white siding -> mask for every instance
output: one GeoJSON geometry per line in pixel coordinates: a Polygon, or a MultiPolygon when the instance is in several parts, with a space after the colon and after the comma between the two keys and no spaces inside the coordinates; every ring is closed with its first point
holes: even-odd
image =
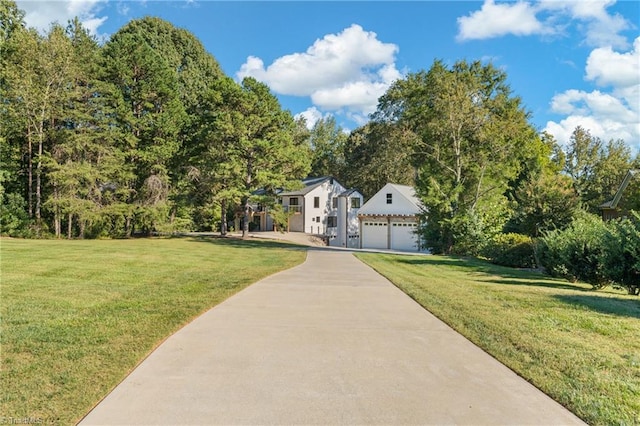
{"type": "Polygon", "coordinates": [[[359,212],[360,215],[418,215],[421,211],[419,204],[420,203],[411,187],[388,184],[381,189],[363,205],[359,212]],[[387,203],[387,194],[391,195],[390,199],[391,203],[387,203]]]}
{"type": "Polygon", "coordinates": [[[358,212],[360,207],[352,207],[352,200],[358,200],[358,206],[362,206],[362,195],[356,191],[349,191],[349,195],[341,194],[337,200],[337,227],[334,229],[328,228],[326,233],[330,236],[329,243],[331,246],[352,248],[360,248],[360,238],[358,212]]]}
{"type": "Polygon", "coordinates": [[[362,206],[359,212],[361,227],[361,248],[368,248],[389,249],[403,251],[415,251],[419,250],[417,231],[418,217],[422,211],[421,204],[412,187],[391,184],[387,184],[362,206]],[[387,227],[379,224],[389,222],[387,227]]]}
{"type": "Polygon", "coordinates": [[[327,228],[327,216],[337,216],[337,208],[332,208],[332,199],[345,191],[344,187],[335,181],[328,180],[305,195],[304,222],[304,232],[315,234],[325,234],[330,233],[335,234],[336,228],[327,228]],[[315,208],[314,201],[315,196],[319,198],[319,206],[315,208]]]}

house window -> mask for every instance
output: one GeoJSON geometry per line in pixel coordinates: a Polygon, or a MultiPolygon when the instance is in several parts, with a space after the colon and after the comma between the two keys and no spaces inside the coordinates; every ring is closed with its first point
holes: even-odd
{"type": "Polygon", "coordinates": [[[327,219],[327,227],[330,228],[337,227],[337,216],[328,216],[327,219]]]}
{"type": "Polygon", "coordinates": [[[294,206],[295,206],[299,205],[299,201],[297,197],[291,197],[289,200],[289,205],[294,206]]]}
{"type": "Polygon", "coordinates": [[[320,216],[316,216],[316,222],[320,223],[320,216]]]}
{"type": "Polygon", "coordinates": [[[360,198],[351,198],[351,208],[360,208],[360,198]]]}
{"type": "Polygon", "coordinates": [[[333,197],[332,200],[332,208],[335,209],[338,207],[338,199],[337,197],[333,197]]]}
{"type": "Polygon", "coordinates": [[[318,197],[314,197],[314,208],[319,208],[320,206],[320,198],[318,197]]]}
{"type": "Polygon", "coordinates": [[[392,193],[387,193],[386,196],[386,204],[392,204],[392,193]]]}

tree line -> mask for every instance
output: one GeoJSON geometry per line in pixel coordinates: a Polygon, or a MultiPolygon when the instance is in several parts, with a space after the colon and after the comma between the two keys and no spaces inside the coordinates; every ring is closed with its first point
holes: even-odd
{"type": "Polygon", "coordinates": [[[1,0],[0,76],[1,152],[0,196],[2,203],[0,218],[3,234],[76,238],[108,236],[121,237],[157,231],[210,229],[215,222],[223,222],[227,210],[247,209],[250,194],[258,188],[292,188],[309,173],[310,157],[303,122],[296,122],[288,111],[284,111],[266,86],[249,77],[238,84],[224,74],[215,59],[192,34],[157,18],[149,17],[129,22],[101,46],[76,19],[64,27],[54,23],[44,36],[25,26],[22,13],[13,1],[1,0]]]}
{"type": "MultiPolygon", "coordinates": [[[[584,211],[597,214],[599,205],[611,198],[628,169],[640,167],[640,162],[623,140],[602,141],[581,127],[576,128],[568,145],[561,147],[551,136],[535,130],[522,100],[511,92],[505,71],[478,61],[459,61],[451,65],[435,59],[429,69],[411,73],[394,83],[381,98],[368,124],[346,133],[332,116],[319,121],[308,131],[304,121],[283,110],[267,86],[249,77],[238,84],[223,73],[215,59],[191,33],[151,16],[129,22],[101,46],[76,19],[66,27],[54,24],[44,36],[25,26],[22,13],[11,0],[0,0],[0,86],[2,127],[0,131],[0,224],[4,235],[75,237],[128,236],[138,232],[221,229],[232,215],[249,216],[251,197],[257,188],[265,189],[261,202],[272,203],[277,214],[276,189],[294,189],[303,177],[330,175],[370,197],[387,182],[414,185],[427,210],[422,239],[433,252],[477,255],[494,236],[509,232],[538,237],[550,231],[565,228],[584,211]]],[[[630,208],[637,208],[640,200],[631,200],[630,208]]]]}

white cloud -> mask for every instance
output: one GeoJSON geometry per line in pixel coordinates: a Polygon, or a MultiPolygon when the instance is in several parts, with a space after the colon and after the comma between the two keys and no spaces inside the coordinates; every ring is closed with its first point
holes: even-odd
{"type": "Polygon", "coordinates": [[[539,4],[539,10],[555,15],[548,21],[557,23],[557,20],[566,20],[575,21],[579,24],[579,28],[583,31],[585,43],[590,46],[612,46],[622,48],[628,47],[627,40],[619,34],[622,31],[630,28],[630,23],[623,17],[619,15],[610,15],[606,9],[610,6],[616,3],[616,0],[597,0],[581,1],[571,0],[567,1],[549,0],[542,0],[539,4]]]}
{"type": "Polygon", "coordinates": [[[107,0],[73,0],[45,1],[17,0],[17,6],[25,12],[25,21],[28,26],[36,28],[38,31],[43,32],[49,29],[51,24],[56,22],[65,27],[67,22],[77,16],[84,26],[94,35],[98,35],[98,28],[109,18],[106,16],[99,16],[99,12],[107,0]]]}
{"type": "Polygon", "coordinates": [[[587,1],[565,0],[543,0],[536,2],[522,1],[496,4],[494,0],[485,0],[480,10],[458,18],[459,32],[456,38],[460,41],[494,38],[509,35],[521,36],[562,34],[572,23],[584,34],[584,42],[590,46],[611,46],[621,48],[627,48],[628,44],[625,38],[618,33],[630,28],[631,24],[622,16],[609,14],[606,9],[615,3],[615,0],[591,0],[587,1]]]}
{"type": "Polygon", "coordinates": [[[392,82],[402,77],[395,65],[395,57],[398,51],[398,45],[380,42],[374,32],[365,31],[361,26],[354,24],[337,34],[329,34],[317,40],[305,52],[286,55],[275,60],[272,64],[265,66],[263,59],[250,55],[235,76],[240,79],[251,76],[269,85],[272,90],[279,94],[299,96],[309,96],[315,106],[325,110],[340,112],[344,109],[354,114],[367,115],[375,110],[378,98],[385,92],[392,82]]]}
{"type": "Polygon", "coordinates": [[[613,139],[623,139],[637,150],[640,146],[640,123],[638,111],[623,100],[611,95],[597,90],[590,92],[580,91],[572,89],[555,96],[551,103],[552,110],[557,113],[568,116],[559,122],[549,121],[544,130],[552,134],[560,144],[566,145],[569,141],[571,134],[578,125],[590,131],[592,135],[600,138],[605,141],[613,139]]]}
{"type": "Polygon", "coordinates": [[[306,126],[310,131],[318,121],[329,116],[329,114],[324,114],[319,110],[315,107],[311,107],[306,110],[302,112],[295,115],[294,117],[296,120],[301,117],[305,119],[306,123],[306,126]]]}
{"type": "Polygon", "coordinates": [[[458,18],[459,29],[458,40],[484,39],[502,36],[509,34],[524,36],[522,35],[540,34],[547,31],[543,24],[536,18],[536,9],[529,4],[524,2],[495,4],[494,0],[486,0],[479,11],[474,12],[467,16],[458,18]]]}
{"type": "Polygon", "coordinates": [[[587,59],[586,72],[586,79],[594,81],[600,86],[628,87],[640,84],[640,36],[635,40],[633,50],[626,53],[620,53],[616,52],[609,46],[593,50],[587,59]]]}
{"type": "Polygon", "coordinates": [[[346,108],[352,111],[358,111],[367,115],[373,113],[376,109],[378,100],[387,90],[391,82],[383,80],[379,81],[362,80],[360,81],[349,81],[340,86],[323,88],[317,90],[311,94],[311,99],[314,104],[328,110],[338,110],[342,108],[346,108]]]}
{"type": "Polygon", "coordinates": [[[587,60],[585,80],[592,81],[599,87],[612,89],[608,93],[598,90],[589,92],[572,89],[554,96],[551,102],[551,110],[556,113],[568,116],[559,122],[548,121],[545,130],[554,135],[560,143],[566,144],[575,128],[579,125],[590,130],[591,134],[607,141],[611,139],[623,139],[637,151],[640,151],[640,36],[635,40],[633,50],[625,53],[616,52],[610,47],[593,49],[587,60]]]}
{"type": "Polygon", "coordinates": [[[630,51],[619,51],[629,49],[631,43],[620,33],[631,28],[632,24],[620,15],[611,13],[607,10],[616,0],[565,1],[561,0],[519,1],[514,3],[485,0],[480,9],[458,19],[459,31],[457,38],[461,41],[493,38],[508,35],[564,35],[569,29],[578,31],[584,44],[595,47],[587,58],[585,70],[585,80],[594,83],[598,90],[589,91],[570,89],[554,96],[550,103],[552,112],[565,116],[560,121],[548,121],[545,130],[553,134],[559,142],[566,144],[575,128],[579,125],[589,129],[593,135],[606,140],[621,138],[640,152],[640,37],[636,39],[630,51]]]}

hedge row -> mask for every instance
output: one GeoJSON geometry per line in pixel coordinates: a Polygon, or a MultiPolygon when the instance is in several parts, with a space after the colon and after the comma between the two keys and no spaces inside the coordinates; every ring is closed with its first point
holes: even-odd
{"type": "Polygon", "coordinates": [[[586,214],[576,219],[565,229],[550,232],[536,243],[531,237],[519,234],[500,234],[492,238],[483,248],[481,254],[493,263],[505,266],[521,268],[532,268],[542,266],[552,275],[574,281],[582,281],[592,284],[596,289],[609,285],[625,289],[631,294],[640,295],[640,213],[631,212],[627,218],[606,222],[597,216],[586,214]]]}
{"type": "Polygon", "coordinates": [[[481,254],[493,263],[505,266],[519,268],[536,268],[536,263],[534,253],[534,244],[532,238],[526,235],[512,233],[500,234],[493,237],[484,247],[481,254]]]}
{"type": "Polygon", "coordinates": [[[573,281],[582,281],[592,284],[596,289],[609,285],[626,289],[629,294],[640,295],[640,214],[632,211],[627,218],[604,222],[598,216],[588,215],[575,219],[570,226],[563,230],[552,231],[540,240],[539,249],[539,258],[541,263],[552,275],[566,278],[573,281]]]}

